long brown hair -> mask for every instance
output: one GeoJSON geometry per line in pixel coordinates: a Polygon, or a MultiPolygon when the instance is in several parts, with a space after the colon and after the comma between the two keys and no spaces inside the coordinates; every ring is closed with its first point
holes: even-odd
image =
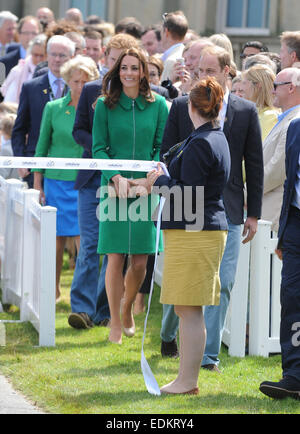
{"type": "Polygon", "coordinates": [[[123,60],[125,56],[132,56],[138,59],[143,71],[144,76],[140,79],[139,94],[143,95],[148,102],[153,102],[154,98],[152,94],[149,82],[149,75],[147,62],[146,58],[141,50],[136,48],[130,48],[123,51],[119,57],[113,68],[104,76],[102,86],[102,93],[101,97],[104,96],[105,98],[104,103],[111,109],[115,107],[119,100],[123,88],[122,84],[120,80],[120,67],[123,60]]]}

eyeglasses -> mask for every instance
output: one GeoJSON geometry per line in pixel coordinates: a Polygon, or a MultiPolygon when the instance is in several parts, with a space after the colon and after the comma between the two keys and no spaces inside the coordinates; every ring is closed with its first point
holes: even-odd
{"type": "Polygon", "coordinates": [[[59,57],[59,59],[66,59],[68,56],[62,53],[48,53],[48,55],[54,58],[55,57],[59,57]]]}
{"type": "Polygon", "coordinates": [[[292,83],[291,81],[286,81],[288,82],[275,82],[273,83],[274,89],[275,90],[276,90],[278,86],[289,84],[293,84],[292,83]]]}
{"type": "Polygon", "coordinates": [[[36,37],[35,36],[39,35],[38,34],[37,32],[23,31],[18,33],[21,35],[30,36],[36,37]]]}
{"type": "Polygon", "coordinates": [[[169,13],[168,14],[167,12],[163,14],[162,17],[163,21],[165,22],[166,19],[169,13]]]}

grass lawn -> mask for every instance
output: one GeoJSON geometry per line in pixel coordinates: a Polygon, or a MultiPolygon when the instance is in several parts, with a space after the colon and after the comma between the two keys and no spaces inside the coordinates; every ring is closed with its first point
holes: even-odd
{"type": "MultiPolygon", "coordinates": [[[[140,367],[140,358],[142,334],[145,314],[136,317],[137,332],[135,337],[131,339],[124,337],[122,346],[113,345],[107,341],[109,329],[97,327],[89,330],[76,331],[68,326],[67,319],[70,309],[70,286],[73,272],[64,268],[62,280],[62,300],[57,304],[56,321],[56,348],[38,348],[38,335],[29,323],[6,324],[7,346],[0,348],[0,372],[10,379],[14,387],[22,392],[46,412],[68,414],[170,414],[245,413],[300,413],[300,403],[291,399],[276,401],[269,399],[260,393],[258,389],[260,382],[266,380],[277,381],[281,376],[281,356],[266,358],[257,357],[233,358],[228,356],[226,347],[222,347],[221,360],[222,375],[201,370],[199,377],[200,394],[196,396],[170,396],[154,397],[147,393],[140,367]]],[[[156,286],[154,294],[148,325],[145,347],[145,355],[160,386],[175,378],[179,361],[171,359],[162,359],[160,352],[160,326],[162,310],[159,301],[159,288],[156,286]]],[[[19,315],[17,309],[0,314],[0,319],[18,319],[19,315]]]]}

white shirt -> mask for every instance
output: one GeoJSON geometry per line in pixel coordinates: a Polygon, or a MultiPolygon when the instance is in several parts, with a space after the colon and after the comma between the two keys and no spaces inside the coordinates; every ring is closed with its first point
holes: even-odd
{"type": "Polygon", "coordinates": [[[184,46],[182,43],[179,43],[175,44],[170,47],[165,51],[161,57],[161,59],[164,63],[166,61],[169,56],[177,47],[184,46]]]}
{"type": "Polygon", "coordinates": [[[229,93],[230,93],[228,88],[227,87],[224,97],[222,107],[219,113],[219,118],[218,118],[221,129],[223,130],[226,117],[226,114],[228,105],[229,93]]]}

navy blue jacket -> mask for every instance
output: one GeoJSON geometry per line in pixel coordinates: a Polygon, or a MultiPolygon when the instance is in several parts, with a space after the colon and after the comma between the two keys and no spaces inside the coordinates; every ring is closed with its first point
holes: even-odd
{"type": "Polygon", "coordinates": [[[28,81],[23,84],[20,96],[20,101],[17,115],[12,134],[12,145],[14,156],[34,156],[36,146],[39,136],[40,127],[43,111],[46,104],[50,100],[48,73],[44,76],[28,81]]]}
{"type": "Polygon", "coordinates": [[[5,65],[6,71],[6,77],[14,66],[16,66],[21,58],[20,52],[20,48],[21,44],[20,44],[15,43],[10,45],[7,49],[6,54],[0,58],[0,62],[1,62],[5,65]]]}
{"type": "MultiPolygon", "coordinates": [[[[198,219],[201,220],[201,213],[203,213],[203,203],[204,205],[204,223],[203,230],[227,230],[228,226],[222,198],[223,192],[229,177],[230,169],[230,154],[228,144],[224,134],[220,128],[214,128],[211,122],[208,122],[193,131],[189,137],[178,150],[172,159],[168,167],[171,178],[169,178],[165,175],[159,177],[154,186],[166,186],[170,188],[176,186],[180,187],[182,194],[182,198],[176,197],[175,198],[167,193],[166,198],[170,202],[164,206],[170,207],[170,221],[164,220],[164,214],[162,218],[162,229],[186,229],[186,225],[191,225],[196,222],[186,220],[187,212],[192,210],[184,209],[186,194],[190,195],[193,214],[197,213],[198,219]],[[196,186],[204,186],[204,204],[201,200],[199,195],[197,199],[196,186]],[[192,194],[184,188],[188,186],[193,188],[192,194]],[[181,220],[179,220],[178,207],[181,207],[181,220]]],[[[166,195],[160,190],[163,196],[166,195]]]]}
{"type": "MultiPolygon", "coordinates": [[[[244,221],[244,185],[242,171],[242,161],[245,160],[247,193],[247,216],[261,218],[261,213],[263,190],[263,157],[260,125],[255,104],[246,100],[230,94],[227,107],[226,118],[224,125],[224,133],[228,142],[231,156],[231,170],[229,180],[224,191],[224,203],[227,214],[233,224],[242,224],[244,221]]],[[[168,151],[171,146],[186,139],[193,129],[193,125],[189,117],[187,101],[189,97],[186,96],[177,98],[173,102],[166,125],[161,150],[161,158],[164,153],[168,151]]]]}
{"type": "Polygon", "coordinates": [[[297,177],[297,172],[299,168],[300,140],[300,119],[294,119],[290,124],[287,132],[286,147],[286,156],[285,160],[286,170],[286,179],[284,185],[284,192],[280,218],[279,222],[278,239],[278,246],[280,249],[283,234],[286,226],[291,205],[295,191],[295,185],[297,177]]]}
{"type": "MultiPolygon", "coordinates": [[[[73,131],[73,136],[75,141],[84,148],[83,158],[92,158],[92,134],[94,115],[94,104],[101,93],[102,87],[102,82],[100,79],[95,81],[87,83],[83,88],[77,108],[76,116],[73,131]]],[[[86,185],[98,172],[87,170],[80,170],[75,183],[75,189],[80,189],[86,185]]],[[[155,86],[151,86],[152,90],[156,91],[166,97],[168,94],[167,90],[163,88],[155,86]]]]}

